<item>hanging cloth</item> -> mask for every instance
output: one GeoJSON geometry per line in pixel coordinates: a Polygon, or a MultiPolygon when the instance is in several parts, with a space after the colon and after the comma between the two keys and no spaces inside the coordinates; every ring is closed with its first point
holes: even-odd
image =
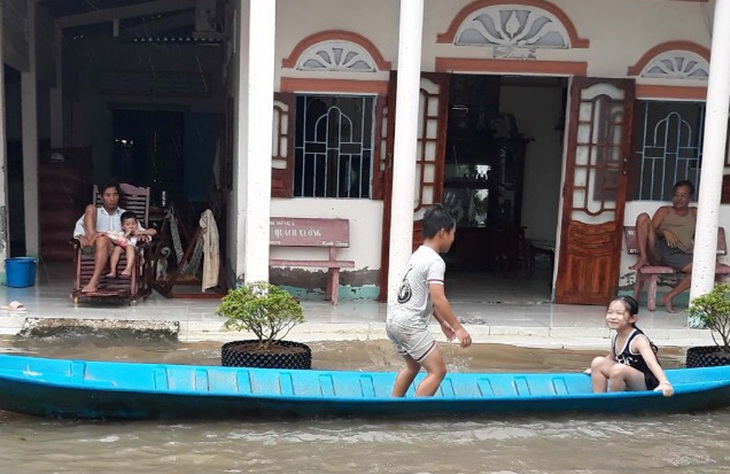
{"type": "Polygon", "coordinates": [[[201,289],[203,292],[218,285],[219,270],[220,266],[219,243],[219,235],[216,222],[214,217],[212,211],[208,209],[201,214],[199,224],[203,238],[203,263],[202,282],[201,289]]]}

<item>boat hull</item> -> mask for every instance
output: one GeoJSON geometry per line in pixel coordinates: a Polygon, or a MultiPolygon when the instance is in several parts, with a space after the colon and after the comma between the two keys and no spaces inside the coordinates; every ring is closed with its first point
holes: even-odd
{"type": "Polygon", "coordinates": [[[668,377],[675,383],[676,395],[669,398],[653,391],[591,394],[589,377],[582,374],[449,374],[436,397],[416,399],[411,392],[402,400],[388,396],[396,374],[369,372],[306,371],[102,362],[70,361],[0,355],[0,409],[32,415],[48,417],[98,419],[206,419],[316,417],[388,417],[541,415],[553,415],[565,413],[663,413],[692,412],[720,408],[730,405],[730,374],[726,368],[668,370],[668,377]]]}

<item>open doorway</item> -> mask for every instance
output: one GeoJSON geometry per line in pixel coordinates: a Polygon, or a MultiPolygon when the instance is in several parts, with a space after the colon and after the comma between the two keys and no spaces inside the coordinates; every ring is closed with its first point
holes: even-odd
{"type": "Polygon", "coordinates": [[[170,195],[175,194],[183,178],[184,122],[184,113],[172,111],[113,110],[113,131],[114,135],[112,172],[120,181],[151,187],[154,195],[163,191],[170,195]]]}
{"type": "Polygon", "coordinates": [[[445,257],[449,267],[448,297],[462,301],[533,303],[550,301],[552,297],[555,239],[558,223],[565,115],[568,83],[566,78],[547,77],[468,75],[452,75],[451,85],[444,181],[444,202],[457,219],[457,238],[451,251],[445,257]]]}

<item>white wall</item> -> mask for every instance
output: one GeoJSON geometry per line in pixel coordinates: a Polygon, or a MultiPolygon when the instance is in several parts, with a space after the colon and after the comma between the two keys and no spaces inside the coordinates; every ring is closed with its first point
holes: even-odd
{"type": "Polygon", "coordinates": [[[526,138],[531,140],[527,147],[525,160],[522,213],[522,225],[527,227],[524,235],[529,239],[555,241],[560,195],[563,131],[555,129],[564,110],[561,86],[502,86],[501,88],[500,103],[500,112],[515,115],[519,132],[526,138]]]}
{"type": "MultiPolygon", "coordinates": [[[[383,208],[382,201],[374,201],[363,199],[337,199],[317,198],[279,199],[272,199],[271,217],[302,217],[342,218],[349,219],[350,248],[338,250],[338,258],[355,261],[354,270],[380,268],[380,260],[382,213],[383,208]]],[[[319,259],[323,258],[323,249],[312,250],[308,249],[276,248],[271,247],[271,258],[292,258],[319,259]]]]}

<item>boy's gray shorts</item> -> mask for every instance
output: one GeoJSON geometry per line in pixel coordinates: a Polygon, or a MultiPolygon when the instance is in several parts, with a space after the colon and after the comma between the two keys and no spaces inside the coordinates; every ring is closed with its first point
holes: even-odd
{"type": "Polygon", "coordinates": [[[408,355],[417,362],[421,362],[436,348],[436,343],[433,336],[427,328],[419,328],[407,327],[388,321],[386,323],[386,332],[388,337],[394,345],[398,353],[402,355],[408,355]]]}

